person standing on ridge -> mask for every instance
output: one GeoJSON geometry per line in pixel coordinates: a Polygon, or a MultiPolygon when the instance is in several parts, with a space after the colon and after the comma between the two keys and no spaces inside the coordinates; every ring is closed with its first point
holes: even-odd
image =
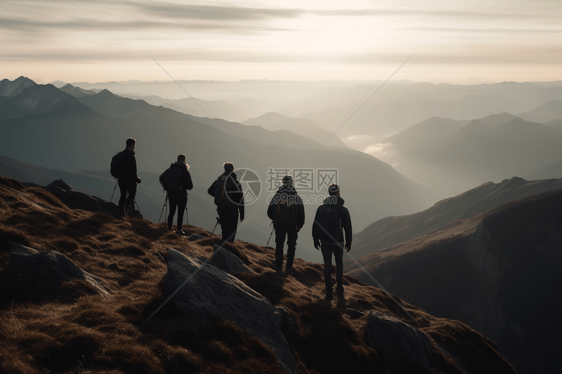
{"type": "Polygon", "coordinates": [[[126,139],[126,148],[122,153],[119,160],[120,167],[120,171],[118,179],[118,183],[121,195],[119,201],[119,210],[125,217],[125,211],[134,204],[137,188],[137,184],[142,182],[141,181],[137,174],[137,167],[134,149],[136,146],[136,140],[132,138],[126,139]]]}
{"type": "Polygon", "coordinates": [[[238,216],[241,223],[244,219],[245,214],[244,199],[244,193],[240,183],[237,179],[237,175],[234,172],[234,165],[228,161],[223,164],[224,169],[224,173],[219,176],[208,189],[208,194],[214,197],[214,202],[217,207],[222,233],[222,239],[225,241],[234,242],[238,223],[238,216]]]}
{"type": "Polygon", "coordinates": [[[275,239],[276,244],[275,259],[276,269],[278,273],[282,273],[283,259],[283,249],[286,236],[287,238],[287,260],[285,272],[290,275],[293,270],[293,265],[296,249],[297,234],[303,226],[305,221],[305,215],[303,202],[294,187],[294,181],[292,176],[287,175],[282,178],[282,184],[271,200],[267,212],[268,217],[273,221],[276,236],[275,239]]]}
{"type": "Polygon", "coordinates": [[[339,295],[343,295],[344,290],[343,285],[343,251],[345,247],[346,254],[351,250],[352,234],[352,226],[350,216],[348,209],[344,207],[344,201],[340,196],[340,187],[336,184],[331,184],[328,189],[330,195],[317,210],[312,230],[314,245],[315,249],[321,249],[324,262],[324,274],[326,290],[326,299],[331,300],[333,296],[331,280],[332,262],[332,254],[335,258],[336,266],[336,291],[339,295]],[[345,245],[344,242],[344,235],[342,231],[345,231],[345,245]]]}
{"type": "Polygon", "coordinates": [[[159,178],[160,182],[166,191],[168,200],[170,205],[170,209],[167,221],[168,229],[173,230],[173,219],[177,209],[178,210],[176,233],[183,235],[186,233],[182,230],[184,211],[187,207],[188,195],[187,190],[191,190],[193,187],[192,179],[189,170],[189,166],[186,162],[186,155],[180,154],[177,158],[177,162],[172,164],[159,178]]]}

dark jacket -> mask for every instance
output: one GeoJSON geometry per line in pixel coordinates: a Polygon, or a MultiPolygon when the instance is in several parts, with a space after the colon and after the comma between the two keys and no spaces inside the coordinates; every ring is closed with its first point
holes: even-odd
{"type": "Polygon", "coordinates": [[[221,180],[226,180],[225,188],[229,198],[232,203],[231,206],[220,207],[226,209],[238,209],[240,214],[240,219],[244,219],[245,212],[244,201],[244,192],[239,181],[237,180],[237,176],[234,172],[230,173],[225,172],[218,177],[209,188],[207,192],[211,196],[215,197],[215,192],[217,184],[219,184],[221,180]]]}
{"type": "Polygon", "coordinates": [[[123,150],[123,164],[124,168],[122,176],[117,180],[121,183],[138,183],[140,180],[137,175],[137,167],[135,155],[135,152],[127,149],[123,150]]]}
{"type": "Polygon", "coordinates": [[[286,187],[282,185],[275,194],[271,200],[268,207],[267,212],[268,217],[273,221],[275,226],[279,224],[275,220],[275,212],[276,208],[280,201],[281,195],[286,194],[289,199],[294,199],[294,203],[296,207],[297,211],[297,231],[299,231],[303,226],[305,222],[305,216],[304,205],[302,200],[298,194],[294,187],[286,187]]]}
{"type": "Polygon", "coordinates": [[[181,191],[173,192],[168,192],[168,198],[173,199],[187,199],[187,194],[188,196],[187,190],[191,190],[193,187],[192,179],[186,164],[182,162],[177,162],[173,164],[172,163],[171,168],[178,168],[180,171],[180,179],[181,191]]]}
{"type": "MultiPolygon", "coordinates": [[[[338,207],[340,214],[341,229],[336,233],[332,234],[339,243],[325,243],[328,244],[335,244],[344,245],[344,236],[343,231],[345,231],[345,247],[351,249],[352,237],[352,226],[349,212],[347,208],[343,206],[345,201],[340,197],[335,198],[333,197],[329,197],[324,200],[324,205],[328,204],[335,205],[338,207]]],[[[319,230],[317,226],[313,224],[313,228],[312,233],[315,246],[319,243],[318,232],[317,230],[319,230]]],[[[315,222],[318,214],[319,207],[316,213],[315,222]]]]}

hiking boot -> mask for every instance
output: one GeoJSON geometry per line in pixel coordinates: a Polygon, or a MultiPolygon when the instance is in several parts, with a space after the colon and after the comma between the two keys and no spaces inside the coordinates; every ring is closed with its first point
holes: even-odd
{"type": "Polygon", "coordinates": [[[276,267],[276,272],[277,274],[281,274],[283,273],[282,268],[283,267],[276,267]]]}
{"type": "Polygon", "coordinates": [[[176,230],[176,233],[179,235],[186,235],[185,231],[183,230],[176,230]]]}
{"type": "Polygon", "coordinates": [[[285,270],[285,273],[288,275],[294,275],[295,273],[295,271],[292,266],[287,266],[285,270]]]}
{"type": "Polygon", "coordinates": [[[329,290],[327,290],[326,293],[325,299],[328,300],[333,300],[333,294],[331,289],[329,290]]]}
{"type": "Polygon", "coordinates": [[[336,293],[339,295],[343,295],[344,293],[344,289],[343,285],[339,284],[338,284],[336,288],[336,293]]]}

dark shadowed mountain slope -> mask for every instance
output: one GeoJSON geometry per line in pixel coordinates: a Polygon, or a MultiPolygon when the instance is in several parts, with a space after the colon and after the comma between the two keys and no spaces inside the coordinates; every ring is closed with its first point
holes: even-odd
{"type": "Polygon", "coordinates": [[[519,114],[518,116],[528,121],[534,122],[545,123],[554,120],[558,119],[562,119],[562,100],[553,100],[539,106],[527,112],[519,114]]]}
{"type": "Polygon", "coordinates": [[[203,117],[211,116],[215,118],[221,118],[230,121],[243,121],[256,112],[260,113],[259,107],[268,104],[263,104],[258,100],[247,99],[251,102],[237,104],[237,102],[232,102],[221,100],[206,100],[199,98],[192,98],[188,97],[180,99],[169,99],[153,95],[147,96],[141,96],[123,93],[119,96],[137,100],[143,100],[152,105],[157,106],[162,106],[186,114],[203,117]]]}
{"type": "Polygon", "coordinates": [[[27,116],[38,116],[47,114],[52,115],[81,116],[98,116],[100,115],[81,103],[74,97],[66,93],[61,91],[52,85],[32,85],[22,90],[20,93],[11,96],[0,102],[0,121],[21,118],[27,116]]]}
{"type": "Polygon", "coordinates": [[[0,83],[0,97],[6,97],[15,96],[22,92],[25,88],[36,85],[35,82],[26,77],[21,76],[13,81],[7,79],[3,79],[0,83]]]}
{"type": "Polygon", "coordinates": [[[244,121],[244,125],[259,126],[271,131],[287,130],[313,140],[321,144],[327,141],[326,146],[342,148],[348,148],[342,140],[336,135],[326,130],[311,120],[300,118],[293,118],[282,115],[278,113],[270,112],[256,118],[249,119],[244,121]]]}
{"type": "Polygon", "coordinates": [[[544,192],[562,189],[562,179],[535,180],[529,181],[515,177],[496,184],[491,181],[457,196],[440,201],[430,208],[415,214],[404,216],[386,217],[370,225],[364,230],[354,236],[354,246],[353,250],[357,257],[377,252],[391,246],[406,242],[433,230],[440,230],[454,224],[455,221],[472,218],[479,214],[511,201],[544,192]]]}
{"type": "Polygon", "coordinates": [[[89,95],[79,98],[79,101],[92,109],[108,118],[119,118],[128,117],[133,115],[146,116],[158,116],[175,115],[177,112],[167,108],[153,106],[142,100],[135,100],[118,96],[105,89],[93,95],[89,95]]]}
{"type": "Polygon", "coordinates": [[[389,291],[437,316],[460,320],[493,339],[502,353],[520,373],[543,374],[557,372],[560,366],[559,355],[562,344],[562,298],[562,210],[562,190],[556,190],[513,201],[473,218],[457,221],[445,229],[433,231],[404,243],[358,259],[364,268],[358,270],[354,264],[347,268],[347,273],[367,283],[372,282],[364,271],[368,272],[382,283],[389,291]]]}
{"type": "Polygon", "coordinates": [[[400,308],[381,290],[365,285],[350,277],[344,277],[345,296],[333,301],[323,300],[322,266],[296,259],[294,275],[276,274],[272,269],[273,251],[249,243],[237,241],[213,252],[213,245],[221,245],[221,241],[200,228],[189,226],[189,240],[144,219],[115,219],[115,205],[84,194],[53,188],[30,187],[0,176],[0,353],[0,371],[4,373],[64,372],[179,373],[352,373],[515,374],[513,368],[498,352],[492,341],[460,322],[434,317],[414,306],[395,299],[414,319],[409,320],[400,308]],[[163,308],[159,308],[175,288],[169,288],[178,274],[190,280],[163,308]],[[197,296],[205,299],[206,303],[192,303],[197,296]],[[251,273],[235,272],[233,264],[251,273]],[[255,320],[247,320],[246,314],[256,315],[255,320]],[[224,308],[225,297],[232,303],[224,308]],[[252,307],[259,308],[261,314],[256,314],[252,307]]]}

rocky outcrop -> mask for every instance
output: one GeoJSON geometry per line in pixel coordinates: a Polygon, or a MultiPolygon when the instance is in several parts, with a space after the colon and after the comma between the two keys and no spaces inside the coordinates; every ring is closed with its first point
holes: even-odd
{"type": "Polygon", "coordinates": [[[51,187],[52,188],[54,187],[59,188],[66,191],[74,191],[71,187],[71,186],[67,184],[64,180],[60,179],[58,179],[47,185],[47,187],[51,187]]]}
{"type": "Polygon", "coordinates": [[[229,274],[236,276],[243,273],[252,273],[254,272],[241,261],[237,256],[225,249],[219,246],[215,245],[213,247],[213,255],[211,261],[215,266],[229,274]]]}
{"type": "Polygon", "coordinates": [[[205,325],[217,318],[229,320],[259,339],[265,344],[271,347],[277,355],[280,365],[289,373],[297,373],[297,362],[281,330],[279,313],[267,298],[258,293],[236,278],[223,271],[211,263],[209,259],[192,254],[183,254],[168,247],[168,272],[164,280],[165,290],[169,293],[176,293],[172,301],[184,315],[199,324],[205,325]]]}
{"type": "MultiPolygon", "coordinates": [[[[116,218],[121,218],[121,214],[116,204],[104,200],[81,192],[74,191],[67,183],[62,180],[55,180],[46,187],[31,183],[23,183],[25,186],[42,188],[55,196],[70,209],[79,209],[94,212],[98,212],[110,215],[116,218]]],[[[137,218],[143,218],[139,211],[137,218]]]]}
{"type": "Polygon", "coordinates": [[[53,251],[46,251],[40,252],[20,244],[13,242],[8,242],[8,249],[11,253],[9,263],[3,275],[5,281],[13,286],[12,288],[17,289],[19,293],[30,295],[46,295],[51,294],[59,288],[65,282],[75,280],[82,280],[88,283],[100,294],[107,296],[109,295],[108,291],[104,288],[100,279],[86,272],[80,268],[69,259],[61,253],[53,251]]]}
{"type": "Polygon", "coordinates": [[[436,353],[427,335],[415,328],[390,315],[380,312],[372,311],[367,316],[367,334],[369,339],[370,345],[384,356],[392,360],[397,360],[404,361],[417,368],[420,372],[427,373],[431,373],[431,367],[428,359],[436,353]]]}

